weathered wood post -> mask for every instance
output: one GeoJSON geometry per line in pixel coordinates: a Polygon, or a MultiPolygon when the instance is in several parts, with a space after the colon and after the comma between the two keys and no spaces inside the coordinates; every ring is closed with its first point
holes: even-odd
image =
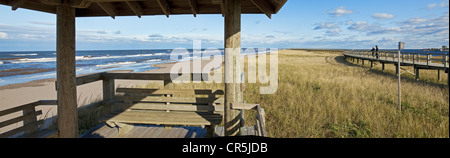
{"type": "Polygon", "coordinates": [[[103,102],[104,100],[103,109],[104,107],[103,112],[104,114],[108,114],[112,112],[112,104],[110,101],[114,98],[115,92],[115,83],[114,79],[111,79],[103,78],[102,82],[103,84],[103,102]]]}
{"type": "Polygon", "coordinates": [[[438,77],[437,75],[437,80],[440,81],[440,70],[438,69],[437,71],[438,75],[437,73],[438,77]]]}
{"type": "Polygon", "coordinates": [[[74,138],[78,137],[78,126],[77,103],[76,83],[75,76],[76,78],[75,63],[75,9],[70,6],[68,1],[62,1],[61,4],[56,7],[57,17],[57,63],[57,99],[58,107],[57,105],[58,117],[58,127],[59,137],[64,138],[74,138]]]}
{"type": "Polygon", "coordinates": [[[385,63],[382,63],[382,71],[386,70],[385,69],[385,63]]]}
{"type": "Polygon", "coordinates": [[[236,81],[236,56],[240,55],[241,43],[241,0],[224,0],[225,12],[225,97],[224,118],[225,136],[234,136],[238,134],[239,130],[240,121],[239,120],[239,110],[231,110],[231,103],[236,102],[237,100],[236,86],[238,86],[235,81],[236,81]]]}
{"type": "Polygon", "coordinates": [[[419,68],[415,68],[415,80],[419,80],[419,68]]]}

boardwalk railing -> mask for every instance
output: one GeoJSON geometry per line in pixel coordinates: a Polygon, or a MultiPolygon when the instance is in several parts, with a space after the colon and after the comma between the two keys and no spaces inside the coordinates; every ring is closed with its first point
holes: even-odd
{"type": "MultiPolygon", "coordinates": [[[[382,70],[385,70],[385,63],[392,63],[397,67],[398,62],[400,58],[400,66],[414,66],[416,80],[420,79],[419,78],[419,69],[431,69],[438,70],[438,80],[440,77],[440,70],[442,70],[449,75],[449,52],[443,53],[433,53],[401,52],[399,57],[398,51],[381,51],[377,52],[358,50],[354,51],[344,51],[344,57],[352,59],[353,61],[356,59],[358,64],[361,59],[363,66],[365,60],[369,61],[371,65],[371,69],[373,66],[373,62],[380,62],[382,65],[382,70]]],[[[396,74],[399,74],[398,69],[396,69],[396,74]]],[[[450,81],[448,84],[450,85],[450,81]]]]}
{"type": "MultiPolygon", "coordinates": [[[[430,66],[430,65],[439,67],[439,63],[443,70],[446,67],[448,67],[449,59],[449,53],[422,53],[412,52],[414,53],[408,52],[401,52],[400,59],[402,63],[408,64],[412,64],[425,65],[430,66]]],[[[367,60],[385,61],[392,62],[397,62],[398,60],[398,52],[396,51],[379,51],[378,54],[378,59],[375,51],[373,54],[371,51],[344,51],[344,56],[354,57],[367,60]]]]}

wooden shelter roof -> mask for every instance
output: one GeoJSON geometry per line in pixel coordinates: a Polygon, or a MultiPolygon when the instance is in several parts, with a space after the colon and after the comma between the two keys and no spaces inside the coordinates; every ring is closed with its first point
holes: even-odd
{"type": "MultiPolygon", "coordinates": [[[[76,9],[76,17],[84,17],[107,16],[114,18],[117,16],[136,16],[140,17],[146,15],[165,15],[169,18],[169,15],[188,14],[192,14],[195,16],[198,14],[220,14],[224,15],[224,4],[223,0],[69,0],[1,0],[0,4],[8,5],[12,7],[12,11],[19,8],[23,8],[50,13],[56,14],[56,6],[62,3],[67,3],[76,9]]],[[[244,14],[266,14],[270,19],[272,14],[276,14],[283,6],[287,0],[241,0],[241,12],[244,14]]]]}

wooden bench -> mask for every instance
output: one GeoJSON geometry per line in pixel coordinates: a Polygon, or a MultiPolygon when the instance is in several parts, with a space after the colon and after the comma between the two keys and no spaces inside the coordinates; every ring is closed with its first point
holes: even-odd
{"type": "Polygon", "coordinates": [[[41,138],[57,137],[57,130],[40,129],[39,127],[44,124],[44,119],[38,119],[38,115],[42,115],[42,110],[36,110],[36,106],[43,105],[56,105],[56,101],[53,100],[49,101],[42,100],[11,108],[0,111],[0,117],[4,117],[8,119],[0,123],[0,128],[6,128],[11,125],[16,124],[18,127],[0,134],[0,138],[15,137],[22,137],[41,138]]]}
{"type": "Polygon", "coordinates": [[[105,122],[111,127],[119,127],[119,133],[126,133],[133,127],[128,124],[145,124],[166,125],[170,126],[174,125],[189,126],[201,126],[207,129],[208,137],[213,137],[215,126],[220,124],[223,119],[224,103],[223,90],[184,90],[162,89],[148,89],[126,88],[119,88],[115,91],[119,94],[114,97],[115,102],[112,106],[112,109],[117,115],[111,117],[105,122]]]}

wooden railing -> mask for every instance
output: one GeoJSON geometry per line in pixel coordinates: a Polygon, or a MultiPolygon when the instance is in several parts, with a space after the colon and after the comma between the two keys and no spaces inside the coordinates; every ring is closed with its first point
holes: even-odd
{"type": "MultiPolygon", "coordinates": [[[[78,111],[88,112],[99,108],[103,114],[110,114],[113,108],[111,106],[114,102],[114,98],[116,94],[115,83],[115,79],[134,80],[148,80],[163,81],[165,85],[172,84],[171,74],[167,73],[113,73],[103,72],[105,73],[100,73],[78,76],[76,79],[76,86],[78,86],[98,81],[102,81],[102,88],[103,100],[78,108],[78,111]]],[[[35,107],[41,105],[57,105],[57,101],[48,101],[43,100],[0,111],[0,117],[6,115],[22,111],[23,116],[18,117],[1,122],[0,123],[0,128],[22,121],[24,126],[0,134],[0,137],[5,137],[14,136],[24,132],[28,134],[39,132],[38,126],[45,122],[42,120],[37,120],[37,116],[42,114],[42,111],[36,111],[35,107]]],[[[247,110],[253,109],[257,111],[257,124],[255,125],[255,129],[258,136],[266,136],[264,114],[264,110],[257,104],[243,104],[239,103],[234,105],[234,109],[247,110]]],[[[190,74],[190,81],[194,80],[195,76],[202,76],[202,74],[190,74]]],[[[209,80],[206,78],[201,78],[202,81],[209,80]]],[[[56,84],[57,80],[55,83],[55,87],[57,90],[56,84]]]]}
{"type": "Polygon", "coordinates": [[[44,124],[46,118],[42,118],[38,120],[37,116],[42,115],[42,110],[37,110],[36,107],[43,105],[57,105],[56,100],[41,100],[38,101],[0,111],[0,117],[7,117],[11,118],[4,121],[0,123],[0,129],[15,124],[19,126],[13,129],[0,134],[0,138],[4,138],[13,136],[22,135],[29,135],[34,134],[34,137],[51,137],[57,131],[51,131],[41,132],[41,134],[36,134],[39,130],[40,126],[44,124]],[[20,112],[19,116],[13,114],[20,112]]]}
{"type": "MultiPolygon", "coordinates": [[[[255,104],[237,103],[232,103],[232,109],[239,110],[255,110],[256,112],[255,119],[256,117],[256,122],[254,126],[256,136],[258,136],[267,137],[267,133],[265,129],[265,112],[263,108],[261,108],[260,104],[255,104]]],[[[243,114],[240,116],[242,117],[241,122],[243,125],[245,120],[243,114]]]]}
{"type": "MultiPolygon", "coordinates": [[[[437,64],[442,64],[444,68],[445,67],[448,66],[449,60],[449,53],[427,53],[407,52],[401,52],[400,57],[400,61],[405,63],[408,62],[414,64],[420,64],[428,65],[437,64]]],[[[394,51],[379,51],[378,54],[378,59],[375,52],[373,53],[370,51],[346,51],[345,50],[344,55],[350,55],[362,57],[368,59],[382,60],[386,61],[397,62],[399,57],[398,56],[398,52],[394,51]]]]}

